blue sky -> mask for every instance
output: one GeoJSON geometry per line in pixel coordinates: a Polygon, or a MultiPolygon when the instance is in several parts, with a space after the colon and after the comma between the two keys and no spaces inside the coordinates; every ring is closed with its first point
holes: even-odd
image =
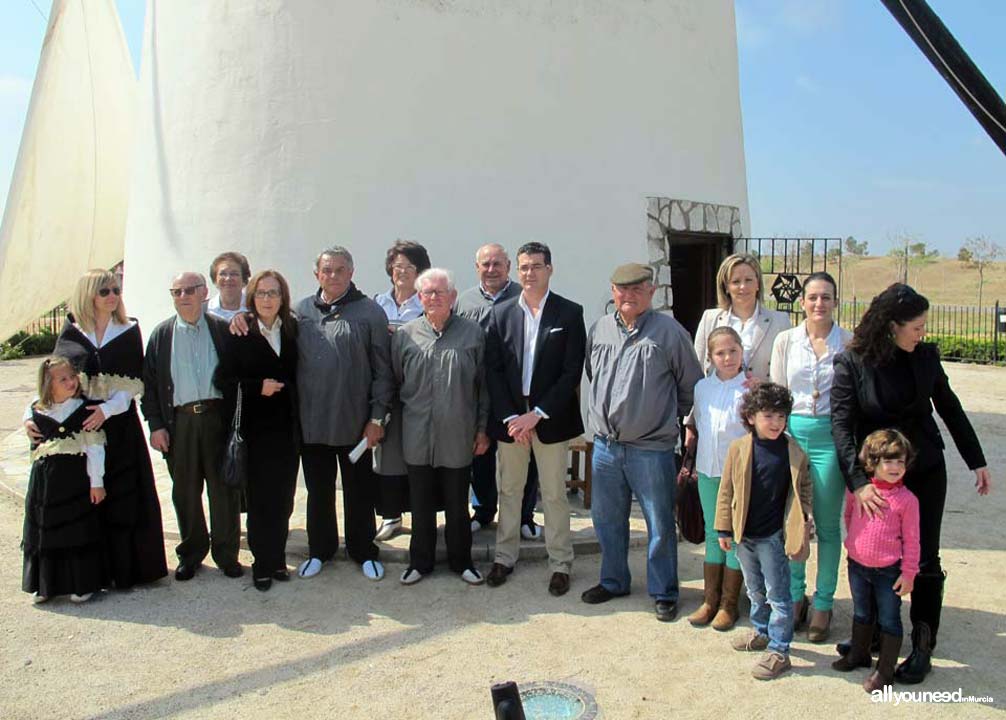
{"type": "MultiPolygon", "coordinates": [[[[892,237],[905,232],[952,256],[966,237],[982,233],[1006,247],[1006,159],[878,0],[736,0],[742,105],[752,227],[752,235],[852,236],[869,241],[872,254],[884,254],[892,237]]],[[[49,9],[49,0],[3,0],[0,15],[0,204],[6,197],[45,27],[43,16],[49,9]]],[[[1006,56],[1001,37],[1006,24],[1006,0],[928,0],[1001,95],[1006,93],[1006,56]]],[[[134,59],[139,62],[145,0],[116,0],[134,59]]]]}

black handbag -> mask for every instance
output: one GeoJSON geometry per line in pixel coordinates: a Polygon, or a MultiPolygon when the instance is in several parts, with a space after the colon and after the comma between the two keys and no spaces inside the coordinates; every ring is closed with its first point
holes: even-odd
{"type": "Polygon", "coordinates": [[[221,471],[222,482],[227,486],[233,488],[244,488],[246,484],[248,462],[247,457],[247,446],[241,432],[242,389],[239,383],[235,411],[225,450],[221,471]]]}
{"type": "Polygon", "coordinates": [[[697,478],[694,470],[695,462],[695,451],[693,447],[686,451],[677,480],[676,515],[682,539],[694,544],[702,544],[705,540],[704,518],[697,486],[697,478]]]}

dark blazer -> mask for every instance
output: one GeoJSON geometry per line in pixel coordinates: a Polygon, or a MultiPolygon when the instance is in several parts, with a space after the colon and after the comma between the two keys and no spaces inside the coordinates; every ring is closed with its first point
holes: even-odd
{"type": "MultiPolygon", "coordinates": [[[[546,444],[565,441],[583,434],[583,427],[578,392],[584,365],[586,338],[582,307],[551,291],[543,308],[536,343],[535,357],[529,397],[529,407],[539,407],[550,418],[541,420],[536,427],[537,437],[546,444]]],[[[490,416],[487,432],[495,440],[512,443],[502,419],[527,412],[522,390],[523,347],[524,343],[524,315],[517,297],[494,305],[488,322],[486,350],[487,382],[490,393],[490,416]]]]}
{"type": "MultiPolygon", "coordinates": [[[[171,375],[171,353],[174,327],[176,320],[176,314],[156,325],[148,340],[143,369],[144,392],[141,401],[141,409],[151,432],[166,428],[170,435],[174,435],[174,410],[173,399],[174,385],[171,375]]],[[[213,344],[219,358],[223,356],[225,342],[229,334],[228,323],[211,315],[204,313],[213,344]]],[[[225,404],[224,420],[229,424],[233,405],[225,404]]]]}
{"type": "Polygon", "coordinates": [[[247,317],[249,331],[246,336],[229,335],[225,340],[223,353],[214,376],[214,384],[221,389],[228,407],[235,406],[238,383],[242,387],[242,432],[247,437],[254,437],[255,432],[294,429],[298,427],[297,387],[296,380],[298,353],[296,337],[296,321],[292,318],[283,324],[280,336],[280,353],[278,357],[262,334],[255,316],[248,312],[247,317]],[[285,384],[282,390],[267,397],[261,394],[262,382],[266,377],[285,384]]]}
{"type": "Polygon", "coordinates": [[[936,345],[921,342],[909,356],[916,387],[915,401],[903,407],[888,407],[883,405],[877,390],[877,375],[873,365],[851,350],[847,350],[837,355],[834,362],[834,380],[831,392],[832,430],[841,469],[850,491],[869,483],[869,479],[858,459],[859,450],[868,434],[880,429],[893,428],[903,433],[916,451],[912,468],[924,469],[933,467],[943,461],[944,443],[932,414],[934,407],[946,424],[962,457],[972,470],[986,465],[978,438],[942,367],[936,345]]]}

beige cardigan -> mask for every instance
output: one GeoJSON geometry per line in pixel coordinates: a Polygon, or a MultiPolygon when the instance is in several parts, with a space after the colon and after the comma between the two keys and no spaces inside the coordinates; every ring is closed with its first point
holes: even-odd
{"type": "MultiPolygon", "coordinates": [[[[742,541],[750,501],[753,458],[753,436],[749,434],[731,443],[724,465],[718,493],[714,526],[717,531],[732,532],[735,544],[742,541]]],[[[785,553],[789,556],[795,556],[802,549],[805,536],[805,523],[812,515],[813,486],[809,474],[807,456],[792,437],[787,436],[792,483],[787,497],[784,525],[785,553]]]]}
{"type": "MultiPolygon", "coordinates": [[[[755,331],[754,342],[750,358],[749,369],[753,375],[763,380],[769,380],[773,344],[777,334],[791,327],[788,313],[771,310],[760,304],[758,322],[755,331]]],[[[707,349],[708,336],[715,327],[726,326],[729,311],[714,308],[706,310],[703,314],[696,332],[694,341],[695,351],[704,370],[708,376],[710,366],[707,349]]]]}

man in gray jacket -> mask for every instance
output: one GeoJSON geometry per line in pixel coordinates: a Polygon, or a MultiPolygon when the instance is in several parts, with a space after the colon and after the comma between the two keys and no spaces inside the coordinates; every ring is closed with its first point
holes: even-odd
{"type": "Polygon", "coordinates": [[[676,531],[674,507],[676,476],[674,452],[677,441],[679,417],[688,413],[692,404],[694,385],[703,375],[687,332],[672,316],[654,311],[651,306],[654,289],[650,267],[634,263],[618,267],[611,276],[615,313],[601,317],[589,332],[586,351],[586,374],[591,382],[589,397],[589,425],[595,432],[593,455],[593,489],[592,520],[602,553],[600,583],[582,593],[582,600],[593,605],[630,593],[631,577],[628,565],[629,516],[632,496],[636,495],[648,527],[647,584],[659,620],[670,621],[676,617],[678,594],[676,531]]]}

